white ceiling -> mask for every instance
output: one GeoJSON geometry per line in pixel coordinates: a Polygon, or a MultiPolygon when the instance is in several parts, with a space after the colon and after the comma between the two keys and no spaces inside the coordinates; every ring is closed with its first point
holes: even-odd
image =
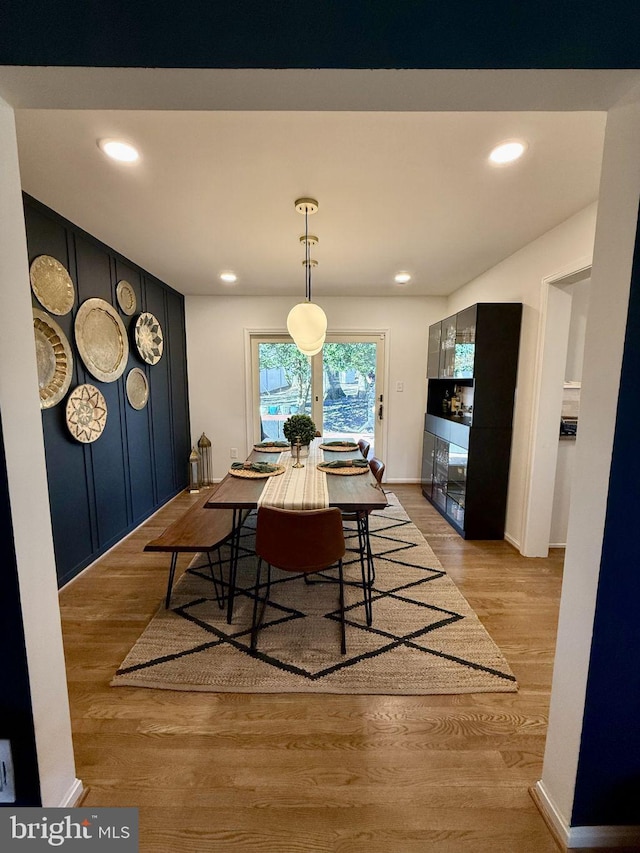
{"type": "MultiPolygon", "coordinates": [[[[565,111],[523,110],[432,112],[411,107],[405,112],[373,109],[294,111],[279,109],[168,110],[156,109],[16,109],[16,120],[23,189],[185,294],[304,295],[303,247],[299,243],[305,219],[294,211],[294,200],[302,195],[318,198],[320,211],[309,219],[310,231],[319,237],[313,295],[446,295],[597,199],[606,112],[606,96],[598,92],[597,110],[565,111]],[[135,143],[142,155],[138,165],[119,165],[107,160],[95,144],[102,137],[124,137],[135,143]],[[495,169],[486,158],[493,144],[515,137],[528,141],[526,157],[514,165],[495,169]],[[218,273],[227,268],[238,273],[238,283],[231,288],[219,282],[218,273]],[[393,284],[393,274],[404,269],[413,275],[411,283],[401,288],[393,284]]],[[[43,103],[42,86],[36,97],[14,94],[16,106],[43,103]]],[[[505,85],[500,102],[518,101],[505,85]]],[[[530,77],[527,105],[537,96],[530,77]]],[[[6,79],[0,78],[0,94],[6,97],[6,79]]],[[[617,77],[615,97],[622,87],[617,77]]]]}

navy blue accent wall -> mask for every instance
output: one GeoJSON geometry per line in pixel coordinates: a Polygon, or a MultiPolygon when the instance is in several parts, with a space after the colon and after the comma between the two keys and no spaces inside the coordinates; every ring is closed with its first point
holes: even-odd
{"type": "Polygon", "coordinates": [[[639,7],[633,0],[616,0],[579,2],[492,0],[323,0],[303,12],[298,0],[213,2],[190,0],[163,4],[161,16],[155,2],[132,3],[86,0],[80,13],[77,0],[56,0],[55,4],[34,0],[3,0],[0,34],[0,64],[29,65],[226,68],[638,68],[639,7]]]}
{"type": "Polygon", "coordinates": [[[606,517],[582,735],[571,825],[640,825],[640,541],[635,526],[640,513],[640,454],[638,448],[638,425],[640,421],[640,402],[637,391],[640,367],[640,228],[637,233],[613,452],[606,517]]]}
{"type": "Polygon", "coordinates": [[[0,692],[0,739],[10,739],[15,774],[16,804],[23,806],[41,806],[41,802],[28,673],[11,512],[10,507],[2,427],[0,422],[0,636],[2,688],[0,692]]]}
{"type": "MultiPolygon", "coordinates": [[[[65,400],[42,412],[45,450],[58,581],[64,584],[187,485],[190,442],[187,385],[184,299],[182,295],[29,196],[25,196],[25,215],[29,261],[41,254],[53,255],[68,268],[76,288],[76,301],[70,314],[54,317],[67,336],[74,354],[74,372],[71,388],[86,382],[97,386],[105,398],[109,412],[103,434],[91,444],[81,444],[71,437],[65,422],[65,400]],[[75,344],[73,323],[80,304],[96,296],[116,307],[128,332],[130,347],[127,367],[117,382],[103,383],[86,371],[75,344]],[[164,352],[157,365],[148,365],[141,359],[133,341],[133,327],[139,311],[150,311],[159,319],[164,335],[164,352]],[[126,398],[125,379],[134,366],[144,370],[151,388],[148,406],[135,411],[126,398]],[[119,310],[116,295],[117,282],[124,278],[134,287],[138,304],[135,315],[129,317],[119,310]]],[[[34,296],[32,304],[42,310],[34,296]]]]}

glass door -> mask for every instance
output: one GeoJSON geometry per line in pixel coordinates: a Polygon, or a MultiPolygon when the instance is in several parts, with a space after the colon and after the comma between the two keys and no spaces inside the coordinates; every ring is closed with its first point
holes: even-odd
{"type": "Polygon", "coordinates": [[[311,359],[300,352],[294,343],[283,337],[253,339],[253,368],[254,398],[258,396],[257,417],[258,423],[254,432],[254,440],[275,439],[284,439],[283,424],[291,414],[302,413],[312,416],[312,378],[311,359]]]}
{"type": "Polygon", "coordinates": [[[358,335],[328,335],[322,351],[314,359],[314,420],[326,439],[365,439],[370,445],[370,456],[381,454],[381,430],[385,409],[384,393],[381,386],[384,364],[384,335],[358,335]]]}
{"type": "Polygon", "coordinates": [[[385,404],[382,380],[384,365],[384,335],[353,334],[349,335],[328,335],[322,351],[311,358],[303,355],[287,336],[251,336],[254,428],[252,440],[283,439],[283,423],[292,413],[308,413],[326,439],[340,438],[366,439],[371,446],[370,455],[381,454],[382,428],[385,412],[385,404]]]}

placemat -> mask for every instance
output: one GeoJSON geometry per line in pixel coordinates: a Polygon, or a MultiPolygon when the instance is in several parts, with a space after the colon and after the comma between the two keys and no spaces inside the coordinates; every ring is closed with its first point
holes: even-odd
{"type": "Polygon", "coordinates": [[[333,468],[324,467],[323,463],[319,463],[317,467],[319,470],[326,474],[346,476],[365,474],[370,470],[368,467],[355,467],[333,468]]]}
{"type": "Polygon", "coordinates": [[[350,443],[348,444],[338,445],[320,444],[320,449],[329,451],[340,452],[352,452],[359,449],[357,443],[350,443]]]}
{"type": "Polygon", "coordinates": [[[277,476],[283,474],[285,470],[285,466],[281,465],[277,465],[276,470],[269,472],[259,472],[248,469],[229,469],[229,473],[233,476],[242,478],[263,479],[277,476]]]}

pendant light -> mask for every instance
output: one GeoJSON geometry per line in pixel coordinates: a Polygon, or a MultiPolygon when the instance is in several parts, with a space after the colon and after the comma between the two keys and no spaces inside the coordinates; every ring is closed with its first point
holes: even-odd
{"type": "Polygon", "coordinates": [[[294,306],[287,317],[287,328],[297,347],[304,354],[309,356],[314,355],[321,350],[325,340],[327,325],[327,318],[322,308],[311,301],[311,275],[312,267],[317,266],[317,261],[310,258],[310,246],[318,243],[318,237],[308,234],[308,216],[317,212],[319,203],[314,199],[308,198],[300,198],[295,201],[295,210],[305,216],[305,234],[299,240],[305,244],[305,258],[303,262],[305,269],[305,301],[294,306]]]}

